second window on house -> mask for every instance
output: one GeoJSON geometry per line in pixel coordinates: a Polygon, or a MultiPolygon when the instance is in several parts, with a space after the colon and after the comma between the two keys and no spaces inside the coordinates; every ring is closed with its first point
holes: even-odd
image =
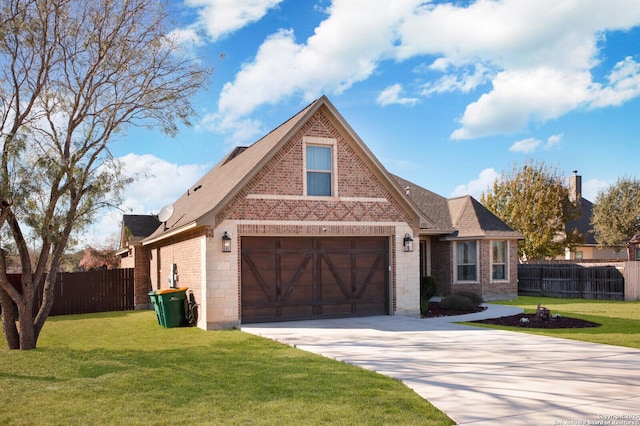
{"type": "Polygon", "coordinates": [[[457,251],[456,255],[457,267],[457,281],[477,281],[477,245],[476,241],[471,241],[469,242],[457,242],[457,251]]]}
{"type": "Polygon", "coordinates": [[[507,241],[491,241],[491,252],[492,274],[492,280],[507,280],[507,241]]]}
{"type": "Polygon", "coordinates": [[[332,196],[332,146],[306,145],[306,152],[307,195],[312,196],[332,196]]]}

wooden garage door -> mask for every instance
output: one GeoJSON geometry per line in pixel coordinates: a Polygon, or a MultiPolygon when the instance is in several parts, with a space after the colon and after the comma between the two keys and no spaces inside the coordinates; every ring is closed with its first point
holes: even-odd
{"type": "Polygon", "coordinates": [[[242,323],[312,319],[389,314],[389,259],[388,238],[383,237],[339,238],[261,237],[243,237],[241,241],[241,289],[242,323]]]}

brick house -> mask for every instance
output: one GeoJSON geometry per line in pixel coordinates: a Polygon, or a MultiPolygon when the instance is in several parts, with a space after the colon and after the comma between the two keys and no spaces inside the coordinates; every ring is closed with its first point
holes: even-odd
{"type": "Polygon", "coordinates": [[[581,214],[578,218],[567,223],[566,227],[567,233],[578,233],[583,239],[582,243],[576,246],[566,248],[564,257],[559,255],[557,259],[571,260],[578,262],[587,260],[608,261],[620,261],[628,259],[629,254],[625,247],[602,247],[597,243],[591,222],[593,211],[593,203],[582,197],[582,178],[576,169],[568,179],[568,183],[569,197],[571,201],[577,204],[581,214]]]}
{"type": "Polygon", "coordinates": [[[148,252],[142,246],[142,240],[152,234],[158,227],[160,223],[155,215],[141,215],[125,214],[123,216],[120,239],[120,249],[115,253],[119,260],[119,268],[134,268],[134,304],[136,309],[145,309],[150,306],[148,294],[150,285],[148,270],[149,265],[148,252]]]}
{"type": "Polygon", "coordinates": [[[439,279],[443,295],[462,288],[477,291],[487,298],[514,297],[517,293],[516,245],[520,235],[511,230],[470,197],[448,200],[388,173],[326,97],[321,97],[249,147],[236,148],[182,195],[171,207],[172,215],[141,243],[148,260],[145,270],[135,272],[147,276],[152,289],[166,288],[169,270],[177,270],[178,287],[189,287],[200,306],[199,327],[205,329],[231,328],[241,323],[370,315],[419,315],[419,284],[421,276],[433,274],[439,279]]]}

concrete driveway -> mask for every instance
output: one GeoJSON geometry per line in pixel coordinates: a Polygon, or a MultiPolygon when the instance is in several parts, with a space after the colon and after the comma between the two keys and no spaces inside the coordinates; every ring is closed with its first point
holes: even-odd
{"type": "Polygon", "coordinates": [[[385,316],[245,325],[243,331],[279,341],[307,351],[345,362],[398,379],[462,425],[640,425],[640,350],[459,325],[452,322],[511,315],[521,311],[516,308],[488,304],[489,310],[479,314],[433,319],[423,319],[398,316],[385,316]]]}

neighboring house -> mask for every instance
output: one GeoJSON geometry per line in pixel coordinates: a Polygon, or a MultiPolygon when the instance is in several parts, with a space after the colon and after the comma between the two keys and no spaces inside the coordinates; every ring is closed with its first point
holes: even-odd
{"type": "Polygon", "coordinates": [[[591,219],[593,212],[593,203],[582,197],[582,178],[575,170],[569,178],[569,183],[568,187],[570,200],[578,203],[581,214],[579,218],[573,221],[568,222],[566,228],[568,233],[572,233],[576,232],[581,235],[583,239],[583,243],[577,246],[565,249],[565,253],[564,260],[571,260],[579,261],[588,260],[627,260],[628,256],[626,247],[599,247],[596,241],[591,223],[591,219]]]}
{"type": "Polygon", "coordinates": [[[371,315],[419,315],[419,285],[421,276],[436,275],[443,294],[465,289],[481,293],[488,299],[517,296],[517,242],[522,236],[507,227],[470,196],[448,200],[388,173],[327,98],[323,96],[249,147],[237,147],[167,209],[163,209],[163,223],[141,243],[148,260],[145,270],[139,269],[136,258],[136,275],[147,275],[153,289],[166,288],[169,275],[174,272],[178,287],[189,287],[200,307],[199,327],[206,329],[230,328],[242,323],[371,315]]]}
{"type": "Polygon", "coordinates": [[[120,241],[120,249],[115,253],[119,260],[119,268],[135,268],[134,279],[134,301],[136,309],[147,308],[150,306],[148,292],[150,289],[150,284],[148,270],[149,261],[148,256],[148,251],[142,248],[142,240],[150,235],[157,229],[160,224],[158,218],[154,215],[138,215],[124,214],[123,217],[120,241]]]}

